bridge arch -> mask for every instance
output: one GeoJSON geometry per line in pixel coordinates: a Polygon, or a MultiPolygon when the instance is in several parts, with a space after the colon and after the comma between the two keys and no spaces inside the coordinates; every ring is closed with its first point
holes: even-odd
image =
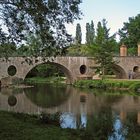
{"type": "Polygon", "coordinates": [[[116,78],[123,79],[127,79],[127,75],[124,69],[120,66],[116,64],[113,64],[113,65],[112,69],[114,73],[116,76],[116,78]]]}
{"type": "Polygon", "coordinates": [[[63,65],[55,62],[53,62],[47,61],[49,62],[41,63],[40,63],[30,68],[26,73],[23,79],[25,79],[28,73],[34,68],[38,65],[45,64],[49,64],[55,66],[63,72],[67,79],[66,80],[67,85],[68,84],[72,84],[74,80],[73,76],[71,71],[63,65]]]}

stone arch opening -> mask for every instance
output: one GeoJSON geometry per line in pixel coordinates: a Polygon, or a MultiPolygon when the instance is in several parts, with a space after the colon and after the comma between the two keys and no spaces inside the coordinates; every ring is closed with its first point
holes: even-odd
{"type": "Polygon", "coordinates": [[[114,64],[112,68],[113,71],[116,76],[116,78],[120,79],[124,79],[127,78],[127,75],[124,69],[120,66],[116,64],[114,64]]]}
{"type": "Polygon", "coordinates": [[[140,73],[139,66],[134,66],[133,69],[133,79],[140,79],[140,73]]]}
{"type": "Polygon", "coordinates": [[[134,66],[133,68],[133,72],[139,72],[139,67],[138,66],[134,66]]]}
{"type": "Polygon", "coordinates": [[[81,74],[85,74],[87,69],[86,65],[81,65],[80,68],[80,72],[81,74]]]}
{"type": "Polygon", "coordinates": [[[29,70],[24,79],[28,76],[28,72],[29,74],[32,70],[33,69],[37,66],[40,65],[44,64],[48,64],[56,67],[57,68],[65,75],[66,79],[66,83],[68,84],[72,84],[74,80],[71,72],[69,71],[71,70],[69,70],[64,66],[58,63],[52,62],[45,62],[47,63],[43,63],[36,65],[36,66],[31,68],[30,71],[29,70]]]}
{"type": "Polygon", "coordinates": [[[7,70],[8,74],[8,75],[12,76],[16,75],[17,71],[16,67],[14,65],[10,65],[7,70]]]}

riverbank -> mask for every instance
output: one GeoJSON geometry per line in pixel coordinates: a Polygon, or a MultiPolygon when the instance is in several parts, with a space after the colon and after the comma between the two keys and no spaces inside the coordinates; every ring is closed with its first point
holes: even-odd
{"type": "Polygon", "coordinates": [[[34,77],[30,78],[26,78],[25,80],[25,83],[31,84],[35,84],[46,83],[50,84],[55,83],[66,83],[65,80],[66,80],[65,77],[49,77],[45,78],[41,77],[34,77]]]}
{"type": "MultiPolygon", "coordinates": [[[[44,123],[42,123],[37,115],[31,115],[20,113],[8,112],[4,111],[0,111],[0,126],[1,124],[0,131],[0,140],[87,140],[92,140],[96,139],[101,140],[101,139],[105,140],[109,139],[107,135],[105,136],[100,132],[103,132],[99,129],[94,130],[94,128],[92,132],[90,130],[82,129],[74,130],[76,129],[63,129],[58,126],[53,125],[44,123]]],[[[138,140],[140,137],[139,130],[133,132],[130,128],[130,132],[129,132],[127,137],[125,137],[129,140],[138,140]]],[[[99,128],[97,124],[95,123],[95,127],[99,128]]],[[[107,132],[104,133],[107,134],[109,133],[107,132]]]]}
{"type": "Polygon", "coordinates": [[[46,140],[44,139],[51,140],[72,140],[70,139],[78,140],[78,136],[75,136],[76,131],[68,129],[63,129],[59,127],[52,125],[45,124],[41,123],[38,117],[34,115],[30,115],[26,114],[9,112],[1,111],[0,112],[0,140],[46,140]]]}
{"type": "MultiPolygon", "coordinates": [[[[90,89],[94,88],[108,90],[118,90],[125,91],[140,92],[140,80],[135,79],[131,80],[125,79],[105,79],[103,80],[99,79],[97,80],[80,80],[76,81],[73,85],[75,87],[82,88],[86,88],[90,89]]],[[[43,83],[52,84],[64,84],[66,83],[65,79],[66,81],[65,77],[49,77],[45,78],[39,77],[35,77],[31,78],[27,78],[25,81],[25,83],[30,84],[45,84],[43,83]]]]}
{"type": "Polygon", "coordinates": [[[120,79],[106,79],[102,80],[79,80],[74,83],[75,88],[76,87],[83,88],[90,88],[90,89],[94,88],[108,90],[122,90],[127,91],[140,92],[140,80],[131,80],[125,79],[127,80],[122,79],[124,80],[120,79]]]}

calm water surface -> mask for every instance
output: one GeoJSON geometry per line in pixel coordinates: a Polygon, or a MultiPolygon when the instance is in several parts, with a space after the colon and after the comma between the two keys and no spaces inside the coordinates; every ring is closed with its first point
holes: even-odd
{"type": "Polygon", "coordinates": [[[63,114],[60,116],[61,124],[61,128],[86,128],[89,132],[93,133],[100,129],[102,135],[107,135],[109,140],[125,140],[125,137],[131,130],[132,125],[136,130],[136,131],[140,130],[140,96],[133,96],[128,94],[112,93],[108,93],[104,91],[92,90],[87,91],[74,88],[70,86],[59,86],[59,87],[47,85],[37,85],[33,88],[19,89],[14,90],[12,89],[1,89],[0,94],[0,110],[4,110],[18,112],[22,112],[32,114],[39,114],[43,112],[52,113],[60,112],[63,114]]]}

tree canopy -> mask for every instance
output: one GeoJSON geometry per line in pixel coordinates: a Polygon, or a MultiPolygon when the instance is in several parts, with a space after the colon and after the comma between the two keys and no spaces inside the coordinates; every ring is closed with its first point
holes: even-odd
{"type": "Polygon", "coordinates": [[[98,22],[97,27],[97,31],[96,31],[97,33],[95,38],[95,42],[91,47],[91,52],[95,58],[96,63],[100,65],[100,67],[99,68],[103,75],[104,75],[105,71],[106,69],[107,71],[107,69],[112,67],[112,63],[113,64],[115,63],[113,59],[114,51],[114,50],[116,46],[115,35],[110,36],[109,33],[110,29],[107,28],[107,22],[104,18],[102,21],[103,22],[98,22]]]}
{"type": "Polygon", "coordinates": [[[95,36],[95,32],[93,20],[92,20],[90,25],[90,23],[86,23],[86,44],[89,46],[93,44],[94,42],[95,36]]]}
{"type": "Polygon", "coordinates": [[[36,39],[36,37],[39,38],[41,43],[39,47],[40,47],[40,54],[45,52],[46,56],[51,55],[51,51],[56,52],[61,49],[68,45],[72,40],[71,35],[68,34],[65,27],[65,23],[73,23],[74,20],[80,18],[81,12],[79,9],[79,5],[81,2],[81,0],[3,0],[5,1],[0,1],[0,27],[3,25],[6,26],[8,32],[5,36],[4,32],[0,29],[0,35],[6,39],[10,42],[14,42],[16,45],[24,41],[22,40],[27,40],[28,36],[33,35],[36,39]]]}
{"type": "Polygon", "coordinates": [[[75,37],[76,41],[76,44],[79,45],[81,44],[82,38],[81,25],[78,23],[76,26],[76,39],[75,37]]]}
{"type": "Polygon", "coordinates": [[[137,47],[137,43],[140,42],[140,14],[138,14],[138,15],[134,17],[130,17],[128,21],[129,22],[124,22],[123,27],[123,28],[119,30],[120,39],[121,43],[126,44],[129,49],[133,50],[132,54],[136,53],[137,47]]]}

